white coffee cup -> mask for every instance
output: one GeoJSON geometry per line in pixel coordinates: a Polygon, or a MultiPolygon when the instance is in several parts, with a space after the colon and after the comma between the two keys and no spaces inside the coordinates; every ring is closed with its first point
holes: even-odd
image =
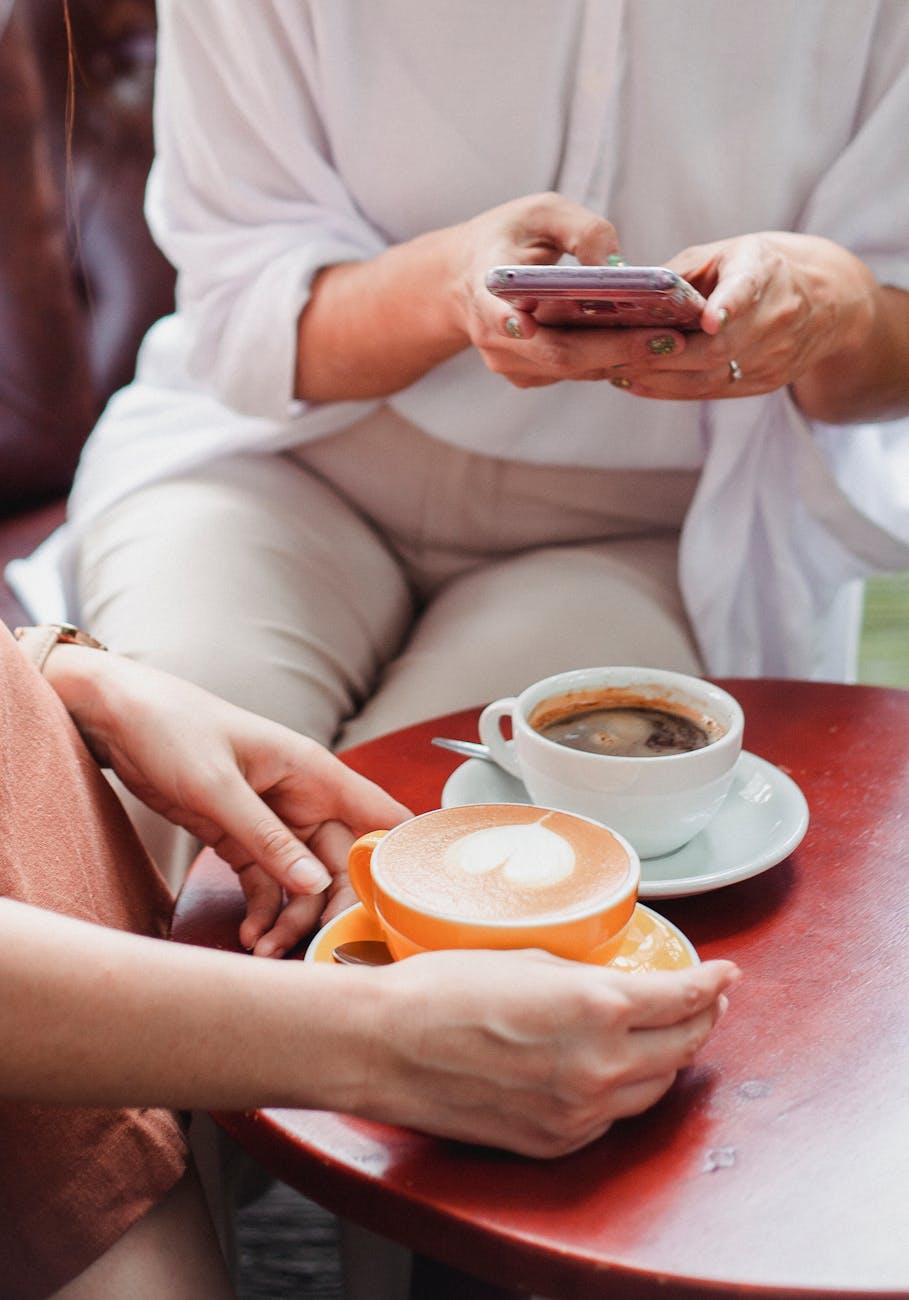
{"type": "Polygon", "coordinates": [[[563,672],[534,683],[517,696],[499,699],[484,708],[479,723],[480,736],[497,763],[522,781],[534,803],[596,819],[622,834],[643,858],[661,856],[679,849],[708,825],[727,796],[742,745],[744,718],[740,705],[727,691],[697,677],[645,667],[604,666],[563,672]],[[566,716],[594,708],[657,709],[688,720],[705,729],[707,744],[684,752],[628,756],[569,747],[542,734],[531,724],[542,714],[566,716]],[[513,740],[505,740],[501,725],[506,717],[511,723],[513,740]]]}

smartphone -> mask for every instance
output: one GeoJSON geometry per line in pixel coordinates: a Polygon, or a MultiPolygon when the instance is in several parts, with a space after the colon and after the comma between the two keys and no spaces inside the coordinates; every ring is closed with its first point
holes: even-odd
{"type": "Polygon", "coordinates": [[[672,270],[657,266],[531,266],[495,266],[486,275],[486,287],[495,295],[532,314],[541,324],[568,327],[667,327],[690,330],[697,329],[706,302],[697,290],[672,270]]]}

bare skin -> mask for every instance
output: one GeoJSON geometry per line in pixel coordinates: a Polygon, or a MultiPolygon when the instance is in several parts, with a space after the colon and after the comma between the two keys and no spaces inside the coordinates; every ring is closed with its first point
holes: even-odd
{"type": "Polygon", "coordinates": [[[192,1296],[194,1300],[228,1300],[235,1295],[195,1170],[191,1166],[184,1177],[171,1192],[133,1225],[108,1251],[57,1293],[55,1300],[119,1300],[127,1296],[132,1300],[158,1300],[162,1297],[192,1296]]]}
{"type": "Polygon", "coordinates": [[[444,360],[473,345],[489,369],[521,389],[570,380],[619,380],[631,395],[655,399],[710,400],[760,394],[788,386],[805,415],[832,423],[895,418],[909,410],[909,293],[877,283],[867,266],[845,248],[818,237],[771,230],[681,250],[668,262],[708,298],[700,333],[661,330],[561,330],[537,326],[532,317],[494,298],[484,287],[485,272],[495,264],[553,264],[566,252],[585,264],[602,263],[620,247],[618,233],[608,221],[554,193],[516,199],[457,226],[430,232],[367,261],[328,267],[320,273],[299,322],[296,395],[312,402],[387,396],[415,381],[444,360]],[[734,357],[743,371],[743,380],[731,385],[729,363],[734,357]],[[651,343],[668,337],[673,349],[653,354],[651,343]]]}

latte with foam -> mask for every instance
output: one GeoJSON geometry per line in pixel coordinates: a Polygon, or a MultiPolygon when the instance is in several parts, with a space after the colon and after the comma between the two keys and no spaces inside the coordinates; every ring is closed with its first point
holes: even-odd
{"type": "Polygon", "coordinates": [[[633,871],[626,849],[602,825],[570,814],[518,805],[449,808],[426,818],[418,817],[397,827],[392,836],[379,845],[371,867],[377,883],[406,906],[435,915],[479,922],[532,921],[587,914],[627,887],[633,871]]]}

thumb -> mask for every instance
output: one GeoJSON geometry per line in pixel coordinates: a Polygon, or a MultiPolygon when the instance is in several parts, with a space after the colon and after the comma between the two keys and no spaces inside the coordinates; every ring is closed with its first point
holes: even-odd
{"type": "Polygon", "coordinates": [[[649,1029],[672,1026],[685,1022],[709,1007],[740,978],[741,972],[732,961],[715,959],[679,972],[654,971],[636,980],[632,990],[632,1017],[630,1023],[631,1029],[649,1029]]]}

